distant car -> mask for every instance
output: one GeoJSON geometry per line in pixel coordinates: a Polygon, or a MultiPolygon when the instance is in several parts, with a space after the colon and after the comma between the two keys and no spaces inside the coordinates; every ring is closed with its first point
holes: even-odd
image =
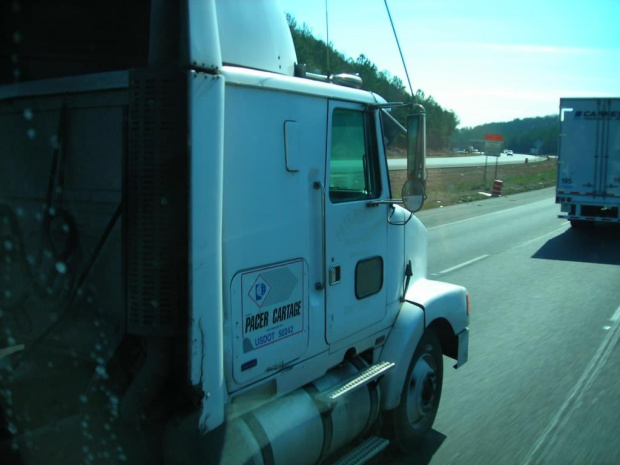
{"type": "Polygon", "coordinates": [[[511,150],[505,150],[505,154],[508,156],[512,156],[513,155],[513,151],[511,150]]]}

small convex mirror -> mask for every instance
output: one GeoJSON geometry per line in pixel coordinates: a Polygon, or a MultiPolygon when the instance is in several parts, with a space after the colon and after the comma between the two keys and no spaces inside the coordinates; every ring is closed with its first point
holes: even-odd
{"type": "Polygon", "coordinates": [[[403,186],[401,194],[404,206],[411,212],[414,213],[418,211],[422,208],[424,201],[425,193],[423,184],[418,180],[407,180],[403,186]]]}

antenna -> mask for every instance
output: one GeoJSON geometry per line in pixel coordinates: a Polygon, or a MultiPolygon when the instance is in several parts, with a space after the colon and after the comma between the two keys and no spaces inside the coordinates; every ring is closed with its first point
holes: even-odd
{"type": "Polygon", "coordinates": [[[411,94],[413,100],[414,94],[409,75],[400,44],[398,38],[393,21],[391,16],[390,11],[387,1],[388,0],[384,0],[384,1],[388,15],[393,31],[397,45],[401,58],[407,79],[411,94]]]}
{"type": "Polygon", "coordinates": [[[330,75],[329,56],[329,47],[330,49],[329,40],[329,31],[328,10],[328,0],[325,0],[325,8],[326,30],[326,40],[327,44],[326,51],[326,62],[327,68],[326,73],[328,77],[330,75]]]}

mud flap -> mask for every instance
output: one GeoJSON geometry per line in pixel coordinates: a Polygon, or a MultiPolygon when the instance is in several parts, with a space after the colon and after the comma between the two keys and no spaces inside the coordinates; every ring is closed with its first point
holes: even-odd
{"type": "Polygon", "coordinates": [[[460,367],[465,364],[468,360],[468,349],[469,333],[469,329],[465,328],[462,332],[457,335],[458,339],[458,351],[457,362],[454,366],[455,369],[460,367]]]}

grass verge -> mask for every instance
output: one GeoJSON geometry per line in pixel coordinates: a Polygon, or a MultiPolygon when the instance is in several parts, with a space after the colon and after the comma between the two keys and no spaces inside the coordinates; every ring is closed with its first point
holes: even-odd
{"type": "MultiPolygon", "coordinates": [[[[554,186],[556,182],[557,163],[555,158],[536,163],[526,163],[515,165],[499,165],[497,169],[497,177],[495,177],[495,166],[491,165],[487,168],[486,182],[484,178],[485,167],[428,169],[427,196],[423,209],[424,210],[489,198],[479,192],[490,193],[495,179],[502,180],[503,184],[501,194],[503,196],[554,186]]],[[[406,179],[406,170],[390,171],[390,180],[393,198],[400,198],[400,190],[406,179]]]]}

